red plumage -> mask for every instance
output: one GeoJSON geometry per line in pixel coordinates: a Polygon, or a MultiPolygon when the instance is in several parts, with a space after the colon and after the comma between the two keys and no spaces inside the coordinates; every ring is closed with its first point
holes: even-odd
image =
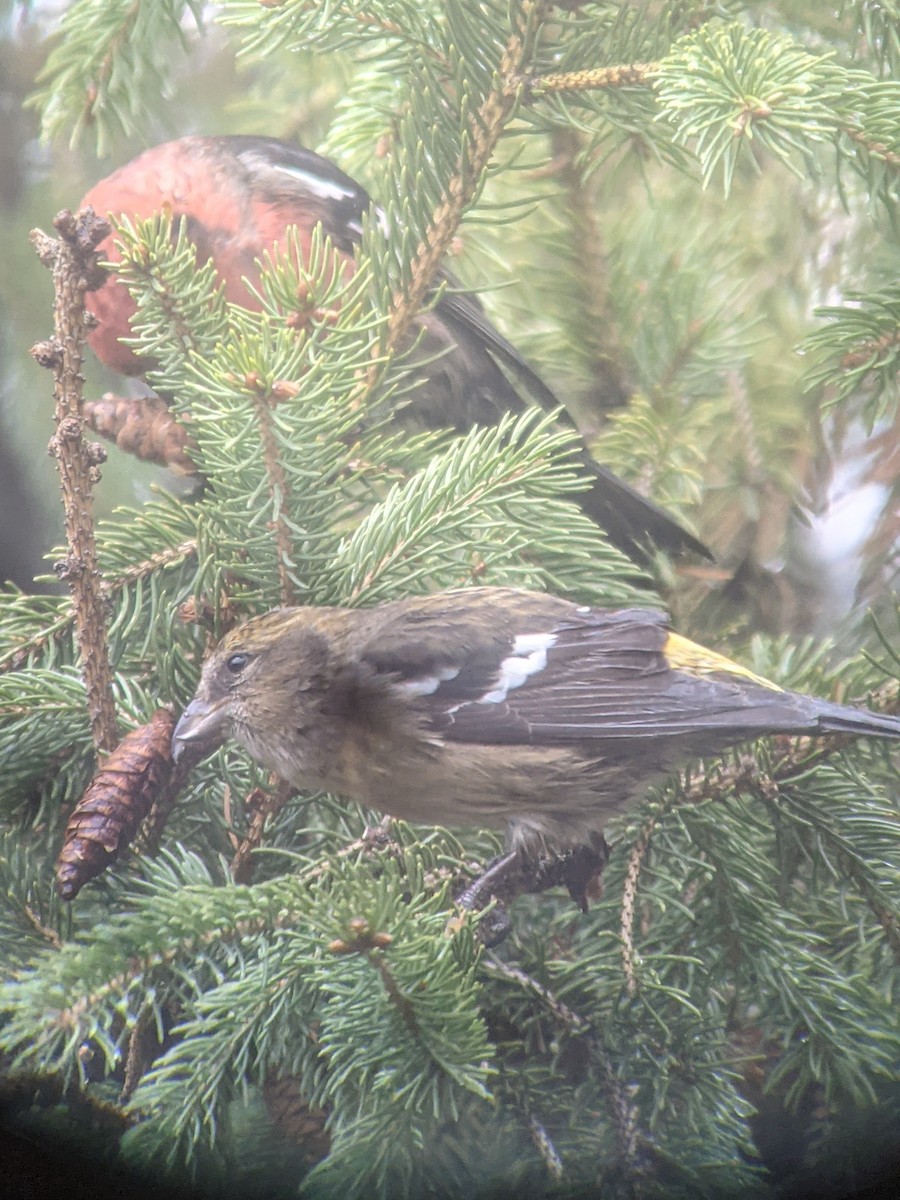
{"type": "MultiPolygon", "coordinates": [[[[259,304],[246,282],[259,285],[259,259],[284,239],[287,226],[296,225],[301,252],[308,255],[313,229],[320,223],[352,273],[355,269],[353,254],[372,203],[364,189],[332,163],[310,151],[270,138],[242,136],[216,137],[191,136],[150,149],[95,185],[81,202],[112,218],[145,219],[160,211],[171,213],[173,224],[183,217],[201,263],[212,260],[224,283],[226,299],[253,309],[259,304]]],[[[562,411],[558,399],[518,352],[487,319],[477,298],[451,289],[419,321],[426,331],[420,347],[425,360],[423,377],[403,417],[430,427],[453,427],[461,432],[497,421],[503,414],[524,412],[528,405],[499,364],[544,408],[562,411]]],[[[639,563],[647,560],[649,545],[677,553],[686,551],[711,557],[705,546],[664,511],[593,460],[585,447],[578,458],[590,481],[577,498],[583,509],[606,533],[610,541],[639,563]]],[[[150,367],[119,340],[128,336],[135,306],[125,287],[113,274],[86,302],[98,321],[88,340],[101,361],[124,374],[137,374],[150,367]]],[[[117,258],[114,234],[101,245],[101,253],[113,263],[117,258]]]]}

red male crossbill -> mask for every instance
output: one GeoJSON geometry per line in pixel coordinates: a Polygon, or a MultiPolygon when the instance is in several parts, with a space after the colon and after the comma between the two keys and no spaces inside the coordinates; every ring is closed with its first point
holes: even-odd
{"type": "MultiPolygon", "coordinates": [[[[96,184],[81,201],[103,215],[136,219],[162,211],[184,221],[201,263],[211,259],[224,282],[226,298],[247,308],[259,307],[251,288],[259,285],[261,255],[284,239],[287,227],[296,225],[301,248],[308,251],[313,229],[320,224],[350,269],[371,200],[363,188],[329,161],[308,150],[271,138],[242,136],[188,137],[152,148],[96,184]]],[[[502,364],[533,399],[548,409],[560,408],[556,396],[487,318],[476,297],[449,291],[418,322],[426,332],[420,349],[427,361],[425,377],[405,415],[430,427],[453,427],[462,432],[477,424],[493,424],[503,413],[523,411],[527,404],[498,364],[502,364]]],[[[577,498],[586,513],[605,531],[611,541],[637,562],[646,561],[648,546],[710,556],[704,545],[664,511],[592,459],[585,447],[578,460],[589,481],[577,498]]],[[[100,289],[88,295],[87,304],[99,323],[88,339],[99,358],[118,371],[135,374],[149,368],[121,339],[128,336],[135,306],[125,286],[112,275],[100,289]]],[[[114,235],[99,248],[107,260],[117,260],[114,235]]]]}

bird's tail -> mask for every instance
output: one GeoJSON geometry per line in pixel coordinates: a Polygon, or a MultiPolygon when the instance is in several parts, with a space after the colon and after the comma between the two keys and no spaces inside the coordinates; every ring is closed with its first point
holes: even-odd
{"type": "Polygon", "coordinates": [[[693,553],[710,560],[714,557],[703,543],[661,508],[638,492],[613,473],[595,461],[585,452],[581,457],[585,469],[592,478],[586,491],[577,496],[578,502],[586,514],[605,530],[611,542],[635,561],[647,562],[649,546],[674,554],[693,553]]]}
{"type": "MultiPolygon", "coordinates": [[[[705,545],[670,515],[595,460],[585,448],[579,457],[589,480],[586,491],[575,497],[583,511],[605,531],[610,541],[635,562],[642,565],[649,563],[655,548],[674,554],[692,553],[712,561],[713,555],[705,545]]],[[[452,293],[442,297],[439,307],[442,317],[452,320],[455,337],[471,336],[509,369],[537,403],[547,411],[557,411],[561,424],[575,427],[557,396],[519,353],[487,320],[474,298],[466,294],[452,293]]],[[[523,411],[526,406],[514,387],[498,372],[487,390],[510,412],[523,411]]],[[[478,413],[473,413],[474,420],[480,420],[478,413]]]]}
{"type": "Polygon", "coordinates": [[[900,738],[900,717],[877,713],[864,709],[859,709],[818,700],[817,705],[818,731],[822,733],[843,733],[861,736],[900,738]]]}

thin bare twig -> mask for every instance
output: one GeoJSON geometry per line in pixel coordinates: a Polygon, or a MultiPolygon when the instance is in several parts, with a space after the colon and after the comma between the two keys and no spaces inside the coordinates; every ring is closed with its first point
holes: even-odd
{"type": "Polygon", "coordinates": [[[620,931],[623,965],[627,994],[632,997],[637,994],[638,986],[636,971],[636,954],[633,934],[634,916],[637,887],[643,861],[649,848],[650,838],[658,820],[654,816],[644,824],[630,850],[620,911],[620,931]]]}
{"type": "Polygon", "coordinates": [[[102,281],[96,248],[110,232],[110,224],[88,208],[74,216],[68,209],[58,214],[54,222],[60,239],[52,239],[39,230],[32,231],[31,240],[43,264],[52,269],[55,295],[53,340],[36,345],[31,351],[38,362],[54,371],[54,386],[56,431],[48,447],[58,466],[63,497],[68,554],[56,567],[57,573],[70,584],[75,614],[76,634],[81,657],[94,745],[99,752],[113,749],[117,741],[116,716],[106,633],[106,607],[100,583],[93,523],[92,492],[107,454],[99,444],[84,442],[82,362],[88,324],[84,303],[85,292],[102,281]]]}
{"type": "Polygon", "coordinates": [[[248,798],[247,805],[252,811],[248,832],[238,845],[230,866],[231,877],[238,883],[250,883],[252,871],[252,854],[262,844],[265,828],[269,821],[281,811],[295,790],[292,784],[276,778],[274,790],[268,793],[259,788],[248,798]]]}
{"type": "Polygon", "coordinates": [[[659,70],[659,62],[623,64],[570,72],[551,73],[530,78],[523,78],[521,82],[526,85],[526,95],[530,100],[545,94],[557,92],[574,92],[594,90],[612,90],[629,86],[649,86],[659,70]]]}

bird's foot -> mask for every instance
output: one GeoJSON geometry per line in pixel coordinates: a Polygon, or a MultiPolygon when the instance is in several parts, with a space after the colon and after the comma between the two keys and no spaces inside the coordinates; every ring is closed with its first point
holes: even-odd
{"type": "Polygon", "coordinates": [[[584,913],[588,910],[589,900],[600,895],[600,878],[609,856],[609,848],[601,835],[592,839],[592,845],[580,845],[560,854],[533,859],[524,857],[519,851],[512,851],[493,860],[481,875],[471,882],[457,898],[457,903],[465,910],[479,912],[495,900],[494,906],[478,925],[479,936],[485,945],[493,946],[504,940],[511,928],[511,922],[505,906],[521,893],[539,893],[556,886],[564,886],[584,913]]]}

